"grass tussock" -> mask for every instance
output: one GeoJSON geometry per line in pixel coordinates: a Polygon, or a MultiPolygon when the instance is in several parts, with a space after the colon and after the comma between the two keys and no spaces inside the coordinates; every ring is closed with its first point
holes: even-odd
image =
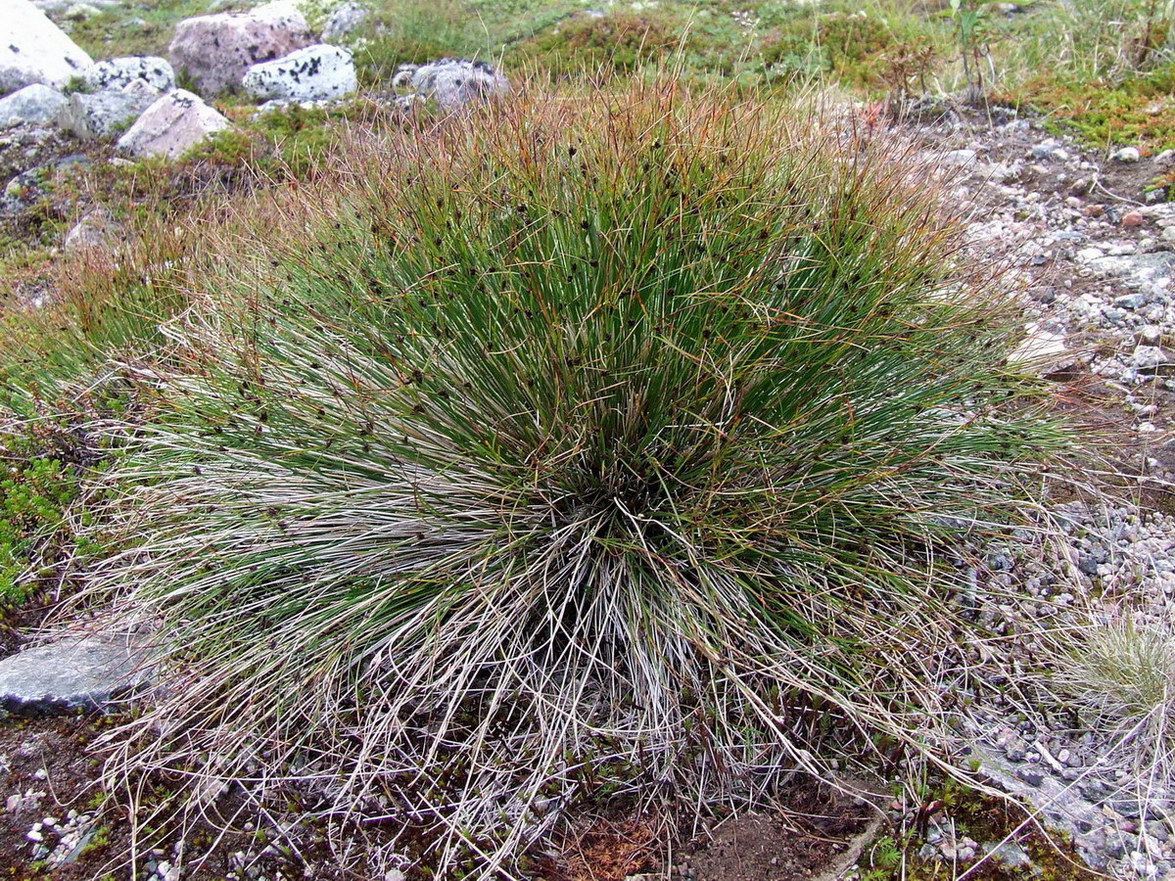
{"type": "Polygon", "coordinates": [[[1071,705],[1094,730],[1104,732],[1116,742],[1118,750],[1133,757],[1140,771],[1138,784],[1145,788],[1160,786],[1168,791],[1175,783],[1175,627],[1169,619],[1137,616],[1126,609],[1104,615],[1081,631],[1065,653],[1058,656],[1054,681],[1071,705]]]}
{"type": "Polygon", "coordinates": [[[114,592],[120,617],[150,623],[175,675],[158,703],[112,736],[111,774],[183,769],[200,779],[317,780],[318,812],[359,816],[425,836],[436,876],[492,877],[579,797],[623,796],[670,806],[763,801],[794,767],[827,769],[826,758],[866,752],[874,738],[931,754],[967,678],[958,646],[965,617],[947,547],[961,532],[1019,522],[1064,434],[1037,407],[1038,388],[1006,365],[1023,326],[1013,301],[956,258],[959,231],[926,172],[904,159],[900,145],[854,137],[788,106],[637,85],[571,99],[523,93],[486,110],[355,144],[335,177],[273,195],[262,230],[211,245],[222,256],[191,282],[192,308],[171,328],[175,360],[154,372],[160,417],[130,441],[116,468],[119,513],[137,547],[108,563],[99,587],[114,592]]]}

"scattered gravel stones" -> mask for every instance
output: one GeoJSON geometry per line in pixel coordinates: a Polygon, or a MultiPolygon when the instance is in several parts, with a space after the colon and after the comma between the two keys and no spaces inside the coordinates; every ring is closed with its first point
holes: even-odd
{"type": "MultiPolygon", "coordinates": [[[[1175,519],[1145,493],[1165,492],[1175,476],[1175,449],[1167,449],[1175,389],[1175,205],[1145,200],[1144,189],[1162,169],[1175,165],[1175,152],[1149,159],[1133,146],[1117,151],[1106,161],[1009,113],[992,125],[943,116],[941,122],[913,128],[925,139],[927,160],[957,166],[943,171],[959,204],[973,208],[966,247],[978,259],[1002,261],[1010,284],[1025,291],[1033,318],[1019,356],[1059,359],[1061,373],[1040,372],[1077,389],[1096,388],[1098,406],[1110,411],[1121,440],[1122,480],[1130,482],[1117,500],[1099,507],[1078,501],[1053,503],[1048,513],[1065,535],[1062,547],[1014,552],[991,548],[985,569],[973,571],[978,624],[1007,641],[1015,657],[1034,670],[1051,649],[1042,636],[1052,624],[1085,623],[1126,603],[1137,621],[1175,621],[1175,519]]],[[[1000,700],[1001,684],[993,681],[993,698],[976,701],[977,728],[964,742],[989,778],[1038,809],[1045,823],[1067,831],[1090,864],[1117,878],[1175,879],[1175,796],[1139,777],[1137,753],[1091,721],[1050,717],[1053,707],[1044,702],[1026,718],[1020,701],[1000,700]]],[[[1018,865],[1018,855],[1006,851],[997,858],[1018,865]]]]}
{"type": "Polygon", "coordinates": [[[180,157],[209,136],[232,125],[225,117],[194,94],[185,90],[177,90],[153,103],[117,142],[120,150],[137,157],[162,156],[174,159],[180,157]]]}
{"type": "Polygon", "coordinates": [[[56,90],[43,84],[32,84],[0,99],[0,128],[5,128],[20,124],[42,125],[52,122],[60,109],[67,101],[66,97],[56,90]]]}
{"type": "Polygon", "coordinates": [[[136,82],[143,82],[161,94],[175,88],[176,82],[174,70],[166,59],[156,56],[126,56],[99,61],[86,70],[83,77],[87,87],[93,90],[115,89],[127,87],[136,82]]]}
{"type": "Polygon", "coordinates": [[[276,100],[298,102],[336,99],[352,93],[357,89],[356,71],[350,50],[334,46],[320,44],[298,50],[280,59],[251,66],[244,76],[242,82],[245,91],[258,100],[276,100]]]}
{"type": "Polygon", "coordinates": [[[279,0],[243,13],[220,13],[187,19],[179,23],[169,49],[171,63],[177,72],[186,72],[202,95],[211,96],[240,86],[245,72],[253,65],[283,57],[313,42],[305,17],[290,0],[279,0]]]}
{"type": "Polygon", "coordinates": [[[36,83],[59,87],[63,86],[90,66],[93,60],[29,0],[5,0],[0,21],[0,94],[6,94],[36,83]]]}

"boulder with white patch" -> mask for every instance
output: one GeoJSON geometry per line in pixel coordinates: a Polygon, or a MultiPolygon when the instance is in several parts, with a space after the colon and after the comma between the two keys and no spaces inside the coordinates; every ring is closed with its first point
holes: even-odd
{"type": "Polygon", "coordinates": [[[36,83],[62,87],[92,64],[92,59],[43,13],[28,0],[4,0],[0,17],[0,94],[6,94],[36,83]]]}
{"type": "Polygon", "coordinates": [[[95,90],[101,90],[113,88],[124,88],[137,81],[142,81],[161,93],[174,89],[176,82],[174,71],[171,65],[166,59],[156,56],[127,56],[100,61],[88,68],[82,76],[88,88],[95,90]]]}
{"type": "Polygon", "coordinates": [[[170,59],[175,71],[186,73],[202,95],[213,95],[239,87],[246,71],[255,64],[280,58],[313,42],[307,22],[295,5],[287,0],[280,0],[243,13],[219,13],[187,19],[179,23],[169,49],[170,59]]]}
{"type": "Polygon", "coordinates": [[[231,126],[230,121],[193,93],[181,89],[164,96],[150,106],[118,141],[117,145],[120,150],[137,157],[161,156],[174,159],[180,157],[211,135],[231,126]]]}
{"type": "Polygon", "coordinates": [[[253,66],[244,75],[243,86],[250,95],[259,100],[314,101],[338,98],[354,92],[357,87],[357,79],[351,51],[339,47],[321,44],[298,50],[283,58],[253,66]]]}

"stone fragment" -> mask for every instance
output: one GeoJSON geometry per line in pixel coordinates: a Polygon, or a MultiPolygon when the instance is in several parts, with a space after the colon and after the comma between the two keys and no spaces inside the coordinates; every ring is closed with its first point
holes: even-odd
{"type": "Polygon", "coordinates": [[[0,99],[0,128],[26,123],[31,124],[45,124],[53,121],[58,111],[67,100],[65,96],[51,87],[39,83],[27,86],[5,97],[0,99]]]}
{"type": "Polygon", "coordinates": [[[153,103],[117,142],[119,149],[137,157],[162,156],[175,159],[184,154],[210,135],[231,126],[227,119],[193,93],[183,90],[176,90],[153,103]]]}
{"type": "Polygon", "coordinates": [[[142,80],[135,80],[124,88],[112,88],[93,93],[73,93],[58,111],[56,122],[62,129],[82,139],[95,139],[111,136],[132,123],[144,111],[159,99],[161,93],[142,80]]]}
{"type": "Polygon", "coordinates": [[[1119,162],[1128,163],[1138,162],[1141,157],[1138,147],[1128,146],[1115,151],[1111,156],[1112,159],[1119,162]]]}
{"type": "Polygon", "coordinates": [[[298,50],[282,58],[252,66],[244,75],[242,82],[245,91],[258,100],[311,101],[334,99],[354,92],[357,87],[357,79],[351,51],[339,47],[320,44],[298,50]]]}
{"type": "Polygon", "coordinates": [[[1142,225],[1144,221],[1143,215],[1137,211],[1130,211],[1121,218],[1121,226],[1128,228],[1134,228],[1142,225]]]}
{"type": "Polygon", "coordinates": [[[142,649],[131,637],[115,635],[98,635],[82,637],[70,634],[55,642],[31,648],[0,660],[0,707],[14,714],[31,715],[67,712],[79,709],[102,709],[133,689],[146,685],[148,677],[142,649]]]}
{"type": "Polygon", "coordinates": [[[393,80],[393,86],[397,88],[410,88],[415,94],[406,98],[405,106],[411,106],[417,99],[428,98],[435,100],[442,110],[451,111],[477,100],[484,100],[507,93],[510,88],[507,78],[486,62],[447,58],[419,66],[413,65],[402,65],[393,80]]]}
{"type": "Polygon", "coordinates": [[[4,0],[0,22],[0,94],[8,94],[31,84],[40,83],[60,88],[79,75],[92,63],[91,57],[79,47],[39,9],[28,0],[4,0]]]}
{"type": "Polygon", "coordinates": [[[255,64],[280,58],[311,43],[312,39],[306,20],[291,0],[280,0],[243,13],[220,13],[187,19],[179,23],[169,49],[171,63],[177,72],[186,72],[202,95],[213,95],[239,87],[246,71],[255,64]]]}
{"type": "Polygon", "coordinates": [[[101,90],[115,88],[124,88],[134,82],[143,81],[160,93],[169,91],[175,88],[175,75],[172,66],[166,59],[156,56],[127,56],[100,61],[88,68],[82,76],[88,88],[95,90],[101,90]]]}

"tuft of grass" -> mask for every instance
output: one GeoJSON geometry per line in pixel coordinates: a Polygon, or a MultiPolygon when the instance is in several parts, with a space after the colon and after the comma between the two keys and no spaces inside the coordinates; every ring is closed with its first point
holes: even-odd
{"type": "Polygon", "coordinates": [[[238,208],[266,218],[256,234],[227,237],[190,283],[191,307],[171,329],[174,358],[145,375],[158,390],[156,422],[136,432],[115,472],[116,506],[136,547],[108,561],[94,589],[113,593],[120,620],[150,620],[174,676],[157,704],[110,736],[112,779],[188,766],[194,780],[299,779],[329,794],[320,811],[382,820],[424,840],[436,876],[497,877],[577,799],[602,794],[675,805],[758,804],[797,766],[820,771],[881,741],[933,758],[967,671],[957,645],[967,631],[964,570],[943,561],[962,533],[1021,523],[1067,434],[1038,407],[1039,386],[1007,365],[1024,321],[1009,294],[956,257],[961,229],[898,143],[855,138],[786,105],[635,83],[608,93],[519,93],[493,107],[356,142],[335,176],[238,208]]]}
{"type": "MultiPolygon", "coordinates": [[[[1175,629],[1168,620],[1137,618],[1124,609],[1097,620],[1078,634],[1070,651],[1059,656],[1054,681],[1067,696],[1073,707],[1095,728],[1110,732],[1120,746],[1138,758],[1141,767],[1147,767],[1161,776],[1158,782],[1167,787],[1175,783],[1175,629]]],[[[1143,776],[1149,781],[1153,773],[1143,776]]]]}

